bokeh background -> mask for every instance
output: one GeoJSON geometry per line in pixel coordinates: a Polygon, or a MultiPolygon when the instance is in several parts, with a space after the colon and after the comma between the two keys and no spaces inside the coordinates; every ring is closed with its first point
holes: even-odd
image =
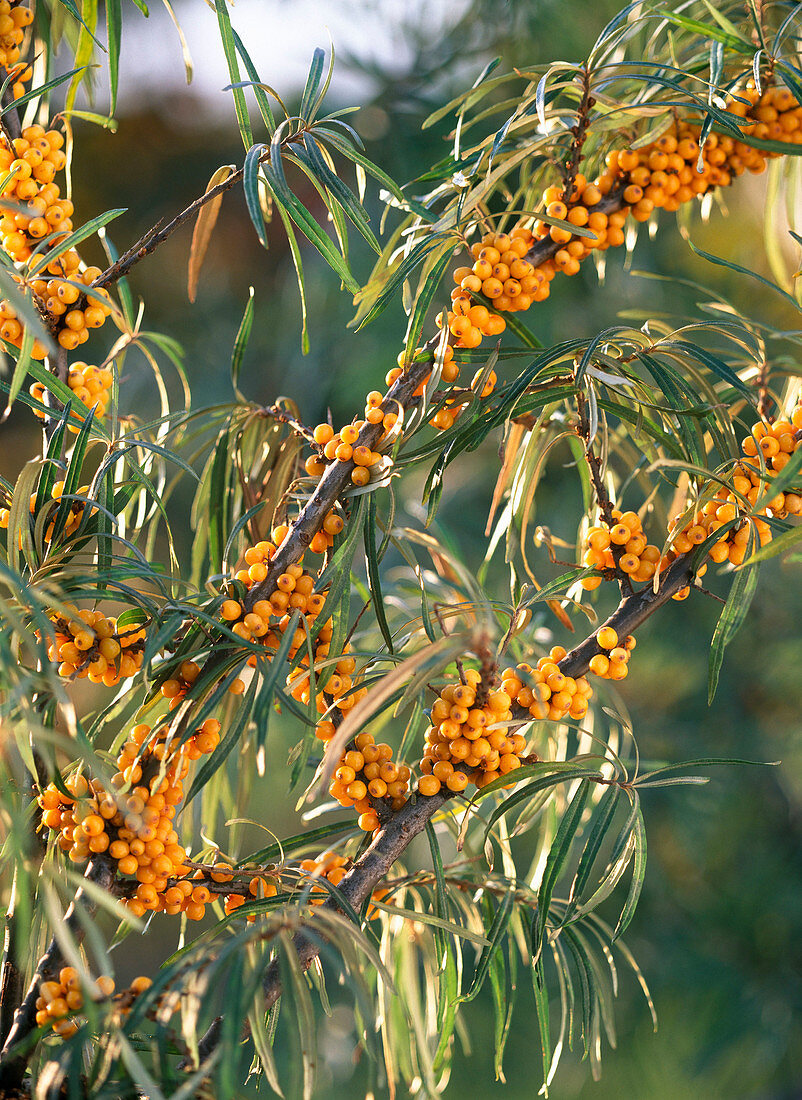
{"type": "MultiPolygon", "coordinates": [[[[749,621],[727,651],[716,705],[706,706],[707,654],[719,606],[700,597],[671,607],[642,630],[632,675],[622,687],[643,756],[674,761],[709,755],[782,762],[775,768],[726,767],[712,771],[710,785],[653,791],[644,800],[650,852],[645,890],[627,939],[650,984],[661,1022],[656,1036],[633,979],[621,975],[618,1050],[606,1052],[602,1082],[594,1084],[577,1051],[567,1055],[552,1092],[557,1098],[758,1098],[802,1097],[802,810],[800,564],[774,561],[765,569],[749,621]]],[[[265,81],[296,102],[314,46],[334,44],[338,60],[330,95],[331,109],[353,103],[361,108],[353,119],[373,159],[403,183],[444,154],[446,125],[420,131],[426,114],[472,81],[491,57],[501,56],[503,69],[562,58],[579,62],[618,5],[610,0],[417,0],[401,6],[396,0],[239,0],[231,15],[265,81]]],[[[145,325],[181,341],[196,407],[231,399],[227,363],[250,285],[255,288],[256,315],[241,384],[248,397],[267,402],[284,393],[297,399],[306,422],[351,416],[363,393],[379,384],[399,350],[405,319],[398,307],[358,334],[346,328],[354,305],[310,247],[304,250],[309,296],[311,352],[301,356],[299,297],[285,240],[275,227],[266,253],[258,244],[239,191],[223,203],[194,306],[185,295],[189,231],[178,233],[130,277],[134,293],[146,301],[145,325]]],[[[180,40],[166,12],[155,4],[148,22],[127,5],[117,132],[77,123],[73,181],[77,217],[126,206],[109,235],[123,248],[160,218],[168,218],[200,193],[216,167],[242,159],[214,13],[199,0],[174,4],[194,62],[194,81],[186,86],[180,40]]],[[[544,343],[592,334],[615,321],[620,309],[692,315],[704,297],[673,283],[645,280],[634,273],[649,270],[714,285],[749,313],[756,308],[755,287],[693,256],[669,216],[653,240],[643,233],[632,257],[608,253],[606,284],[600,287],[591,267],[561,285],[530,321],[544,343]]],[[[539,1068],[537,1026],[529,992],[523,991],[505,1059],[506,1087],[492,1081],[492,1008],[485,998],[467,1007],[473,1049],[458,1055],[446,1096],[533,1097],[539,1068]]],[[[764,178],[743,180],[726,197],[729,217],[715,210],[708,223],[694,222],[693,237],[703,248],[769,274],[763,243],[764,178]]],[[[449,474],[440,515],[442,527],[476,564],[495,471],[493,439],[484,452],[466,456],[449,474]]],[[[321,1080],[326,1100],[361,1096],[363,1067],[354,1066],[350,1018],[336,1012],[321,1024],[321,1080]]],[[[537,511],[554,531],[571,536],[578,493],[569,471],[552,462],[537,511]]],[[[0,429],[0,472],[11,478],[41,444],[31,416],[19,409],[0,429]]],[[[255,789],[247,813],[278,832],[294,830],[279,771],[255,789]]],[[[155,399],[152,377],[132,355],[122,382],[122,405],[143,410],[155,399]]],[[[790,329],[799,326],[793,311],[764,295],[760,317],[790,329]]],[[[372,257],[356,238],[353,264],[366,277],[372,257]]],[[[104,73],[97,74],[96,103],[102,108],[107,93],[104,73]]],[[[192,534],[181,522],[175,530],[186,551],[192,534]]],[[[130,941],[121,950],[141,959],[141,946],[130,941]]],[[[86,260],[102,263],[89,245],[86,260]]]]}

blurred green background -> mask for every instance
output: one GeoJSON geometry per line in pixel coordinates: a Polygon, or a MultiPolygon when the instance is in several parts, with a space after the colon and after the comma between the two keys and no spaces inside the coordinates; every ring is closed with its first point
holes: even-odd
{"type": "MultiPolygon", "coordinates": [[[[774,561],[766,568],[747,624],[727,651],[717,699],[710,710],[706,704],[707,652],[719,606],[701,597],[671,607],[644,628],[624,694],[643,756],[671,761],[711,755],[781,762],[778,768],[729,767],[712,770],[710,785],[654,791],[644,798],[650,858],[642,901],[627,939],[651,986],[661,1024],[656,1037],[632,977],[621,973],[618,1050],[605,1052],[603,1079],[595,1085],[576,1052],[566,1057],[552,1092],[557,1098],[792,1098],[802,1096],[802,786],[799,566],[774,561]]],[[[330,23],[339,57],[331,104],[361,103],[353,123],[366,139],[369,155],[400,181],[411,179],[444,153],[445,126],[419,130],[427,113],[472,81],[490,57],[501,56],[503,69],[558,59],[580,61],[618,4],[580,0],[412,4],[403,15],[400,5],[317,0],[317,4],[245,1],[232,14],[266,80],[293,98],[305,77],[302,57],[327,44],[318,28],[330,23]],[[259,60],[259,28],[277,57],[278,74],[259,60]]],[[[352,415],[364,392],[377,386],[397,355],[405,326],[400,304],[358,335],[345,327],[354,306],[310,248],[306,249],[312,351],[300,355],[300,311],[292,266],[282,234],[275,226],[267,254],[259,247],[239,191],[227,195],[193,306],[185,296],[189,230],[179,233],[132,274],[132,290],[146,301],[145,324],[182,342],[195,406],[231,399],[227,363],[250,285],[255,287],[256,316],[241,385],[247,396],[266,403],[282,393],[297,399],[306,422],[352,415]]],[[[77,218],[120,205],[129,209],[109,230],[117,245],[124,248],[159,218],[168,218],[198,195],[217,166],[242,159],[212,14],[197,0],[175,5],[190,41],[217,58],[189,89],[183,88],[179,43],[166,19],[125,23],[122,100],[117,134],[78,124],[73,174],[77,218]]],[[[608,253],[606,283],[600,286],[589,264],[577,278],[566,280],[527,319],[545,344],[592,334],[615,321],[618,309],[689,313],[698,297],[673,284],[640,279],[625,269],[624,256],[608,253]]],[[[447,1096],[533,1097],[539,1068],[537,1026],[530,995],[523,991],[505,1059],[506,1087],[493,1082],[491,1006],[484,998],[467,1007],[473,1051],[457,1055],[447,1096]]],[[[483,528],[496,471],[496,440],[451,468],[439,520],[473,565],[481,559],[483,528]]],[[[702,247],[769,274],[761,242],[765,177],[742,180],[726,197],[729,219],[715,211],[707,225],[694,220],[693,237],[702,247]]],[[[627,266],[715,285],[748,312],[755,308],[755,287],[693,256],[668,215],[654,241],[643,234],[627,266]]],[[[361,1068],[352,1066],[353,1024],[336,1013],[321,1027],[321,1094],[333,1100],[361,1095],[361,1068]]],[[[551,462],[537,515],[557,533],[571,538],[579,492],[568,471],[551,462]]],[[[0,472],[13,478],[22,458],[37,454],[40,438],[30,416],[18,409],[0,429],[0,472]]],[[[132,356],[121,387],[123,408],[145,409],[154,400],[153,381],[132,356]]],[[[281,783],[260,784],[246,812],[281,833],[272,802],[281,783]],[[271,815],[260,804],[259,791],[269,791],[271,815]]],[[[763,317],[793,329],[799,320],[767,299],[759,304],[763,317]]],[[[355,240],[354,267],[366,277],[371,255],[355,240]]],[[[101,356],[107,347],[97,335],[91,348],[101,356]]],[[[192,533],[177,524],[186,550],[192,533]]],[[[103,261],[87,246],[87,261],[103,261]]]]}

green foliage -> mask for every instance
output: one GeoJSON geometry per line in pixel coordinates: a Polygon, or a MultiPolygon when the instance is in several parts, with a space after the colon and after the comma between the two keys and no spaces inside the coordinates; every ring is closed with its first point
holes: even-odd
{"type": "MultiPolygon", "coordinates": [[[[238,869],[274,875],[279,891],[226,913],[219,897],[199,935],[183,919],[179,943],[126,1014],[114,1002],[89,1000],[78,1033],[64,1042],[38,1031],[32,1077],[77,1097],[234,1095],[251,1074],[277,1094],[311,1096],[315,1089],[317,1016],[347,1001],[371,1080],[382,1089],[403,1083],[426,1096],[443,1092],[465,1031],[465,1008],[489,990],[497,1078],[515,1021],[536,1017],[545,1096],[565,1049],[577,1043],[598,1078],[604,1042],[614,1047],[618,964],[630,971],[655,1016],[646,981],[622,937],[633,923],[646,872],[649,789],[707,780],[676,771],[725,763],[714,757],[683,764],[641,761],[620,697],[603,687],[584,721],[514,717],[531,750],[521,767],[467,796],[445,799],[425,823],[426,845],[402,848],[361,894],[348,891],[376,855],[351,818],[330,818],[332,802],[309,808],[354,735],[387,736],[414,764],[436,689],[474,667],[538,660],[559,627],[585,632],[602,615],[580,585],[590,572],[578,562],[600,491],[586,456],[598,456],[601,482],[619,506],[639,510],[661,534],[661,550],[731,477],[763,389],[781,410],[798,391],[798,332],[743,315],[722,294],[695,284],[693,316],[625,315],[590,337],[568,333],[552,344],[511,317],[511,341],[485,351],[456,349],[460,367],[475,373],[456,424],[433,434],[430,419],[450,399],[442,381],[446,326],[431,323],[445,296],[444,279],[463,246],[538,210],[542,191],[571,152],[586,73],[595,102],[582,152],[590,173],[611,149],[652,139],[678,114],[710,134],[743,136],[720,94],[765,71],[740,6],[691,5],[690,15],[628,7],[604,29],[583,66],[561,62],[498,75],[494,63],[424,125],[452,124],[449,155],[403,188],[372,162],[342,112],[323,113],[334,60],[316,49],[296,112],[261,80],[222,0],[215,7],[244,157],[241,168],[214,174],[189,264],[193,295],[217,216],[215,193],[241,182],[248,215],[263,248],[271,242],[277,211],[302,295],[302,350],[310,347],[303,237],[354,297],[360,332],[401,301],[406,317],[401,361],[414,370],[430,331],[431,370],[384,449],[391,460],[366,487],[345,482],[331,500],[301,461],[311,436],[292,397],[263,407],[242,379],[256,317],[252,288],[226,361],[234,398],[203,409],[191,405],[180,347],[172,337],[147,330],[128,283],[119,282],[118,337],[103,353],[116,374],[110,415],[86,406],[65,382],[36,308],[3,262],[0,285],[27,328],[9,378],[0,381],[9,404],[45,415],[45,447],[2,491],[9,533],[0,557],[0,716],[7,731],[0,780],[3,873],[15,882],[11,916],[32,966],[53,934],[61,958],[91,974],[113,967],[109,947],[150,929],[88,875],[64,874],[63,852],[38,829],[34,795],[80,771],[108,783],[131,725],[145,720],[183,742],[210,716],[221,720],[221,743],[194,772],[175,823],[196,864],[231,858],[238,869]],[[223,598],[246,601],[246,583],[234,576],[247,548],[268,538],[276,525],[336,502],[345,520],[315,579],[326,601],[314,627],[291,608],[273,655],[220,618],[223,598]],[[98,607],[126,628],[146,627],[141,671],[108,694],[79,698],[50,656],[59,616],[69,619],[75,605],[98,607]],[[477,571],[438,520],[455,468],[490,441],[504,451],[483,562],[477,571]],[[572,463],[582,507],[570,536],[545,526],[537,509],[542,480],[553,462],[572,463]],[[277,772],[298,802],[293,835],[277,838],[272,821],[244,817],[255,785],[277,772]],[[347,650],[358,668],[335,737],[324,754],[316,737],[317,703],[347,650]],[[300,862],[333,842],[357,869],[344,885],[306,873],[300,862]],[[140,416],[126,406],[124,368],[145,361],[159,407],[140,416]],[[161,694],[188,660],[201,665],[173,715],[161,694]],[[384,189],[380,237],[368,175],[384,189]],[[332,640],[316,665],[313,646],[330,618],[332,640]],[[784,349],[786,365],[765,376],[768,349],[784,349]],[[48,342],[48,366],[30,359],[34,336],[48,342]],[[23,391],[27,374],[47,389],[48,404],[23,391]],[[292,688],[313,664],[308,702],[292,688]],[[364,286],[357,275],[369,250],[378,255],[364,286]],[[84,886],[69,922],[61,918],[77,885],[84,886]],[[254,828],[269,832],[270,842],[250,852],[254,828]],[[396,510],[415,495],[416,513],[408,522],[396,510]],[[191,554],[175,534],[190,518],[191,554]],[[492,394],[480,396],[493,371],[502,377],[492,394]]],[[[772,543],[748,546],[743,566],[715,577],[724,605],[710,647],[709,699],[713,700],[724,654],[756,595],[759,561],[798,544],[799,528],[775,518],[772,543]]],[[[97,52],[98,5],[59,1],[37,15],[52,49],[63,33],[75,57],[75,70],[34,90],[44,104],[64,81],[68,114],[97,52]]],[[[115,110],[126,12],[118,0],[106,5],[111,117],[115,110]]],[[[774,31],[773,66],[793,92],[802,76],[793,61],[791,16],[774,31]]],[[[61,243],[69,249],[97,234],[116,263],[104,226],[126,211],[115,208],[86,222],[61,243]]],[[[757,500],[798,484],[801,449],[757,500]]],[[[756,274],[690,244],[696,255],[739,278],[756,274]]],[[[787,308],[797,309],[797,294],[757,274],[787,308]]],[[[798,144],[765,141],[765,148],[798,155],[798,144]]],[[[694,552],[699,565],[721,529],[694,552]]],[[[44,246],[25,274],[44,267],[44,246]]]]}

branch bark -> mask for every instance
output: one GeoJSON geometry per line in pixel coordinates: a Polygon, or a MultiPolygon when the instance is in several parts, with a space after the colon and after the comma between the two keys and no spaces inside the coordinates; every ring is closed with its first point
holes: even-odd
{"type": "MultiPolygon", "coordinates": [[[[435,795],[411,800],[379,830],[370,846],[354,864],[340,882],[338,889],[353,908],[358,909],[403,853],[410,843],[445,805],[452,795],[442,791],[435,795]]],[[[613,627],[622,638],[638,629],[651,615],[670,600],[674,594],[692,582],[694,570],[686,556],[676,560],[666,572],[657,593],[650,587],[623,599],[602,626],[613,627]]],[[[599,646],[595,632],[557,662],[564,675],[576,677],[587,673],[592,656],[605,651],[599,646]]],[[[201,1063],[211,1057],[220,1039],[223,1017],[215,1017],[199,1043],[198,1050],[201,1063]]],[[[264,985],[265,1007],[269,1009],[280,997],[282,989],[278,963],[274,961],[265,972],[264,985]]],[[[303,970],[308,969],[320,951],[320,946],[299,933],[293,938],[299,963],[303,970]]],[[[338,909],[337,899],[333,895],[323,904],[329,908],[338,909]]],[[[521,720],[532,721],[528,713],[521,720]]]]}

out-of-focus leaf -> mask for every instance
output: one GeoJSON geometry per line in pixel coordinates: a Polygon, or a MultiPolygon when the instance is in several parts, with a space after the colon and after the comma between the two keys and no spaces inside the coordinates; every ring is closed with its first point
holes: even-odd
{"type": "Polygon", "coordinates": [[[644,881],[647,856],[647,846],[645,825],[637,793],[633,795],[637,801],[635,807],[635,818],[633,828],[634,843],[633,862],[633,873],[629,892],[613,934],[613,941],[623,934],[631,921],[638,903],[644,881]]]}
{"type": "Polygon", "coordinates": [[[572,800],[564,812],[555,838],[550,848],[538,893],[538,912],[533,936],[532,949],[535,960],[539,959],[543,947],[552,896],[558,880],[565,867],[591,793],[591,783],[585,779],[580,784],[572,800]]]}
{"type": "Polygon", "coordinates": [[[708,704],[712,703],[716,691],[725,648],[740,628],[747,614],[756,591],[759,567],[755,566],[736,571],[732,581],[727,600],[716,625],[711,642],[708,681],[708,704]]]}
{"type": "Polygon", "coordinates": [[[232,352],[231,369],[232,384],[236,393],[239,395],[238,383],[240,369],[252,328],[254,308],[254,288],[249,286],[249,295],[240,325],[236,335],[232,352]]]}

